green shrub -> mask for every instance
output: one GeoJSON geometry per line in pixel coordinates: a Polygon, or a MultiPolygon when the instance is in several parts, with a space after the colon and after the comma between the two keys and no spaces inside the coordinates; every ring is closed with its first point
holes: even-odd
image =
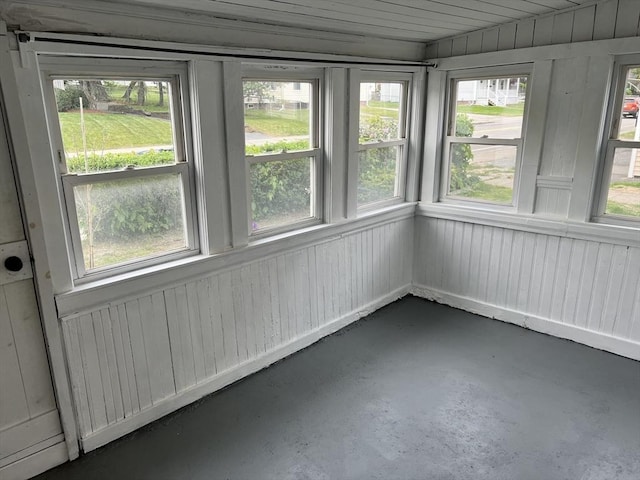
{"type": "Polygon", "coordinates": [[[310,160],[305,157],[300,159],[284,161],[277,161],[253,164],[250,168],[252,220],[259,225],[262,221],[276,217],[286,216],[292,212],[304,211],[310,207],[310,160]]]}
{"type": "MultiPolygon", "coordinates": [[[[175,163],[173,151],[157,151],[151,150],[143,153],[118,153],[92,154],[88,155],[88,172],[92,172],[116,170],[120,170],[128,166],[143,167],[163,165],[175,163]]],[[[67,158],[67,167],[69,172],[74,173],[80,173],[85,172],[85,161],[83,156],[80,155],[67,158]]]]}
{"type": "MultiPolygon", "coordinates": [[[[473,158],[472,148],[469,144],[458,143],[452,144],[451,155],[450,176],[449,183],[450,192],[456,192],[471,188],[479,182],[479,177],[469,174],[468,170],[470,162],[473,158]]],[[[472,137],[474,129],[472,120],[465,114],[458,114],[456,117],[456,130],[455,135],[459,137],[472,137]]]]}
{"type": "MultiPolygon", "coordinates": [[[[172,176],[159,175],[150,177],[95,183],[78,189],[76,193],[76,205],[80,230],[87,235],[91,221],[94,240],[130,239],[142,234],[155,234],[182,227],[182,195],[172,176]]],[[[89,172],[116,170],[132,165],[139,167],[153,166],[174,163],[174,153],[170,151],[157,152],[150,151],[142,154],[128,153],[121,154],[111,153],[103,155],[89,155],[88,160],[88,168],[89,172]]],[[[85,171],[84,157],[72,157],[66,161],[70,172],[80,173],[85,171]]]]}
{"type": "Polygon", "coordinates": [[[88,107],[89,102],[81,87],[67,86],[64,90],[56,89],[55,95],[58,112],[64,112],[80,108],[80,97],[82,97],[85,107],[88,107]]]}

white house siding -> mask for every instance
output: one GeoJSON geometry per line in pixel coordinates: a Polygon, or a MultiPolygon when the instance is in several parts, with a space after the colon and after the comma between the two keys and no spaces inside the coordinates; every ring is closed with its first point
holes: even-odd
{"type": "Polygon", "coordinates": [[[312,245],[250,262],[126,299],[97,305],[89,310],[61,318],[75,403],[78,409],[80,434],[84,450],[90,450],[272,363],[306,346],[408,292],[412,276],[413,217],[391,220],[363,230],[324,240],[312,245]]]}

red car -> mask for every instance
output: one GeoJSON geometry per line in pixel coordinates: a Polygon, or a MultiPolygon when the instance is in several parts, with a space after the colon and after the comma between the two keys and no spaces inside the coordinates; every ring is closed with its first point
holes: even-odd
{"type": "Polygon", "coordinates": [[[640,109],[640,100],[635,97],[625,97],[623,103],[622,116],[626,117],[638,118],[638,113],[640,109]]]}

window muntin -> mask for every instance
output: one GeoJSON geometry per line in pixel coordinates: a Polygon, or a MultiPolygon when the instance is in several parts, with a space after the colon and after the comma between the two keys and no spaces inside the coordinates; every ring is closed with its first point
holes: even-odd
{"type": "Polygon", "coordinates": [[[459,199],[503,205],[514,205],[517,173],[522,145],[528,76],[524,74],[500,77],[453,79],[451,85],[449,117],[445,149],[447,160],[443,185],[444,198],[459,199]]]}
{"type": "Polygon", "coordinates": [[[185,155],[179,75],[145,76],[114,76],[97,74],[89,76],[52,76],[50,80],[59,135],[59,169],[61,173],[75,279],[93,278],[127,271],[193,253],[197,249],[191,182],[191,164],[185,155]]]}
{"type": "Polygon", "coordinates": [[[362,81],[360,85],[360,96],[358,122],[358,165],[357,206],[362,207],[381,202],[400,198],[404,193],[403,185],[404,167],[406,160],[407,128],[406,115],[407,93],[407,82],[387,81],[362,81]]]}
{"type": "Polygon", "coordinates": [[[640,63],[629,65],[621,65],[618,70],[619,76],[612,109],[611,119],[612,125],[605,151],[604,168],[600,190],[600,198],[596,205],[596,219],[616,223],[627,223],[636,224],[640,217],[640,124],[638,120],[638,111],[640,107],[640,63]]]}
{"type": "Polygon", "coordinates": [[[318,79],[282,79],[248,78],[243,81],[245,140],[245,150],[249,174],[250,234],[255,235],[286,230],[317,222],[320,217],[319,209],[321,152],[319,134],[318,79]]]}

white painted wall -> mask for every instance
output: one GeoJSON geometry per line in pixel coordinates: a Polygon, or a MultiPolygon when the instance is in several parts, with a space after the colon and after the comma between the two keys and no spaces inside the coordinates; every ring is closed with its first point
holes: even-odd
{"type": "Polygon", "coordinates": [[[443,41],[431,46],[429,51],[439,58],[437,71],[430,75],[430,82],[422,204],[418,208],[416,220],[416,246],[413,291],[418,295],[640,360],[640,229],[590,223],[601,169],[603,140],[608,134],[606,116],[616,55],[640,52],[638,33],[640,1],[608,0],[557,15],[528,20],[443,41]],[[480,205],[443,204],[438,202],[439,150],[447,70],[525,63],[533,63],[533,87],[529,99],[531,112],[521,167],[520,202],[515,208],[501,211],[480,205]],[[619,39],[587,43],[580,42],[615,37],[619,39]]]}
{"type": "MultiPolygon", "coordinates": [[[[58,297],[58,309],[77,416],[78,428],[84,450],[91,450],[296,351],[409,291],[433,299],[640,359],[640,238],[634,230],[614,240],[604,227],[586,228],[584,234],[575,233],[588,214],[588,184],[597,170],[599,139],[611,61],[608,53],[555,49],[560,56],[543,51],[537,59],[549,68],[549,106],[540,122],[541,149],[534,163],[531,212],[489,218],[474,210],[441,209],[425,199],[415,220],[411,203],[377,219],[359,219],[332,226],[311,236],[242,248],[170,274],[83,292],[79,290],[58,297]],[[575,71],[584,72],[566,93],[564,80],[575,71]],[[579,113],[567,116],[573,105],[579,113]]],[[[536,20],[528,43],[522,40],[529,22],[480,35],[481,50],[493,51],[548,42],[595,39],[612,23],[614,36],[628,31],[617,7],[627,8],[632,19],[633,3],[616,0],[616,20],[593,21],[589,37],[575,20],[568,39],[536,20]]],[[[310,51],[324,51],[414,59],[420,57],[421,48],[401,42],[363,43],[326,37],[302,43],[310,51]]],[[[167,20],[145,21],[129,16],[112,18],[104,27],[110,34],[140,30],[146,35],[167,20]]],[[[168,40],[212,43],[210,24],[190,31],[184,25],[163,36],[168,40]]],[[[433,142],[424,157],[425,184],[437,185],[438,151],[433,142]]],[[[454,39],[436,54],[445,57],[447,52],[476,53],[471,34],[464,42],[454,39]]],[[[290,45],[291,37],[261,31],[249,37],[253,43],[269,38],[273,48],[290,45]]],[[[519,62],[520,52],[499,52],[484,63],[519,62]]],[[[591,11],[600,19],[611,1],[571,12],[574,19],[591,11]]],[[[25,132],[17,147],[23,170],[30,161],[25,132]]],[[[437,119],[443,103],[431,95],[426,117],[437,119]]],[[[64,24],[59,11],[50,5],[42,10],[53,15],[50,28],[64,24]]],[[[97,15],[84,12],[76,18],[86,29],[95,24],[97,15]]],[[[27,194],[37,196],[36,181],[23,174],[27,194]]],[[[37,238],[35,257],[47,255],[42,236],[37,238]]],[[[29,114],[42,122],[41,109],[22,112],[31,126],[29,114]]],[[[25,21],[32,20],[28,9],[13,13],[25,21]]],[[[33,199],[27,204],[29,218],[36,218],[33,199]]],[[[242,35],[228,28],[226,41],[242,35]]],[[[39,285],[45,286],[54,298],[49,281],[43,278],[39,285]]],[[[343,84],[348,80],[337,75],[334,81],[343,84]]],[[[334,132],[338,144],[344,135],[334,132]]],[[[336,99],[333,108],[343,108],[336,99]]]]}
{"type": "Polygon", "coordinates": [[[626,245],[550,235],[450,219],[418,216],[416,220],[416,259],[413,292],[418,295],[467,310],[634,358],[640,359],[640,248],[626,245]]]}
{"type": "Polygon", "coordinates": [[[78,409],[80,437],[85,452],[112,440],[284,357],[407,293],[411,284],[413,241],[413,214],[411,208],[404,219],[389,219],[375,225],[239,264],[125,298],[96,305],[82,312],[63,316],[62,322],[75,403],[78,409]]]}

